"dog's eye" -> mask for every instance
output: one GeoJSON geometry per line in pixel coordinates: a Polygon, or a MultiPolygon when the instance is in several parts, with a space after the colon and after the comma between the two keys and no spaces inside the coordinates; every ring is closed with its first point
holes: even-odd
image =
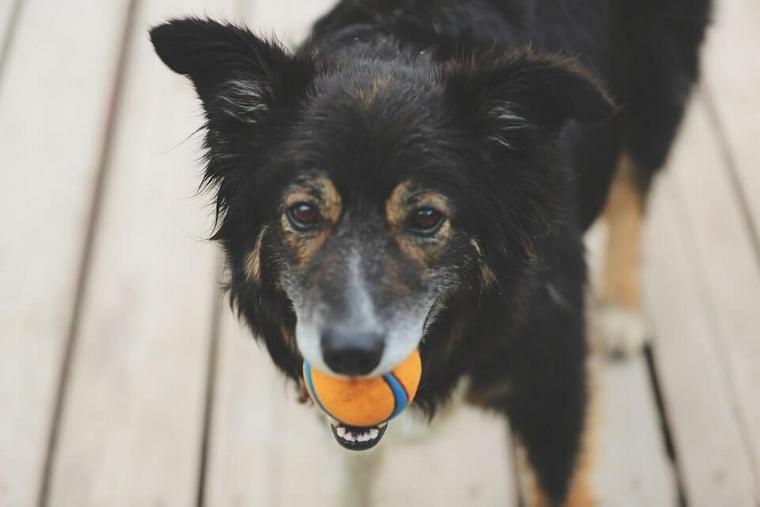
{"type": "Polygon", "coordinates": [[[411,212],[408,218],[408,228],[412,233],[423,236],[432,236],[439,230],[444,220],[442,213],[435,209],[430,207],[421,207],[411,212]]]}
{"type": "Polygon", "coordinates": [[[287,211],[287,216],[291,224],[296,230],[305,231],[315,228],[319,221],[320,217],[319,211],[315,205],[304,202],[300,202],[290,207],[287,211]]]}

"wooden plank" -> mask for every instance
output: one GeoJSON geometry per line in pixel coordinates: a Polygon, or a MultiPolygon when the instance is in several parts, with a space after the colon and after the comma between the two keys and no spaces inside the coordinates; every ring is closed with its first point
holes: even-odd
{"type": "MultiPolygon", "coordinates": [[[[595,449],[595,464],[592,477],[594,493],[601,506],[636,506],[640,505],[663,506],[677,506],[678,490],[674,474],[663,440],[653,389],[648,378],[645,361],[640,353],[620,361],[611,361],[605,358],[592,357],[591,370],[593,375],[592,385],[598,398],[592,423],[595,449]]],[[[585,240],[593,295],[598,295],[602,280],[605,249],[607,242],[607,223],[600,219],[586,234],[585,240]]],[[[593,337],[592,343],[601,340],[593,337]]]]}
{"type": "Polygon", "coordinates": [[[291,384],[278,379],[276,383],[274,411],[277,415],[277,433],[271,437],[279,441],[278,469],[272,480],[280,506],[301,505],[326,506],[340,505],[341,491],[335,489],[340,484],[335,475],[342,473],[339,467],[342,450],[334,440],[325,422],[311,404],[300,404],[293,400],[295,395],[291,384]],[[298,478],[298,485],[294,487],[293,476],[298,478]]]}
{"type": "MultiPolygon", "coordinates": [[[[592,357],[591,368],[593,376],[592,385],[598,398],[592,423],[595,449],[595,464],[592,477],[593,490],[600,506],[676,506],[678,499],[678,490],[673,470],[663,441],[653,388],[648,379],[646,362],[640,353],[624,360],[614,361],[599,357],[592,357]]],[[[592,293],[598,297],[602,280],[605,250],[607,242],[607,223],[600,219],[587,233],[585,239],[592,289],[592,293]]],[[[592,343],[597,342],[601,338],[592,338],[592,343]]]]}
{"type": "Polygon", "coordinates": [[[284,396],[283,381],[278,379],[273,364],[266,351],[258,346],[247,329],[237,322],[225,305],[219,339],[218,375],[213,398],[207,479],[207,492],[204,504],[212,506],[278,505],[274,483],[279,472],[279,456],[281,440],[292,437],[280,431],[276,397],[284,396]]]}
{"type": "Polygon", "coordinates": [[[678,503],[678,491],[673,470],[667,455],[661,432],[652,389],[643,357],[637,355],[626,360],[600,363],[597,367],[597,383],[600,395],[599,420],[595,421],[598,426],[596,433],[596,464],[592,478],[595,494],[600,506],[620,507],[627,506],[664,506],[675,507],[678,503]]]}
{"type": "MultiPolygon", "coordinates": [[[[108,2],[81,0],[51,3],[43,0],[28,0],[16,27],[14,49],[6,59],[0,91],[0,220],[3,236],[0,252],[0,327],[0,411],[0,505],[31,505],[38,494],[63,354],[69,332],[91,202],[106,128],[128,2],[124,0],[108,2]]],[[[3,4],[3,13],[7,13],[8,3],[3,4]]]]}
{"type": "MultiPolygon", "coordinates": [[[[719,340],[718,344],[737,403],[737,413],[755,465],[755,482],[760,485],[757,467],[760,461],[760,397],[756,391],[760,381],[760,331],[760,266],[750,237],[742,221],[742,215],[725,167],[716,149],[697,151],[690,145],[680,144],[674,153],[682,162],[673,166],[673,178],[686,222],[694,237],[694,255],[703,278],[707,300],[713,309],[713,324],[719,340]]],[[[698,133],[706,146],[715,146],[708,141],[715,137],[715,131],[702,101],[697,100],[692,115],[695,138],[698,133]]]]}
{"type": "MultiPolygon", "coordinates": [[[[11,19],[14,15],[14,10],[20,6],[20,0],[0,0],[0,56],[3,55],[5,44],[7,43],[6,39],[8,34],[11,29],[11,23],[15,20],[11,19]]],[[[0,64],[2,64],[2,60],[0,57],[0,64]]]]}
{"type": "Polygon", "coordinates": [[[333,505],[339,496],[334,489],[337,457],[340,450],[313,406],[297,404],[295,388],[275,368],[267,352],[255,343],[248,329],[237,323],[229,311],[225,311],[222,321],[219,350],[218,376],[214,397],[209,447],[206,506],[266,505],[333,505]],[[298,477],[298,487],[293,487],[293,477],[298,477]]]}
{"type": "MultiPolygon", "coordinates": [[[[710,223],[691,224],[678,214],[673,178],[682,171],[689,171],[690,176],[699,179],[702,172],[725,176],[712,133],[708,127],[703,107],[698,101],[691,109],[670,162],[674,174],[664,173],[656,187],[650,205],[651,219],[646,230],[644,282],[646,314],[651,318],[656,338],[653,343],[656,363],[676,450],[677,460],[689,506],[731,505],[736,506],[755,506],[758,492],[746,441],[736,409],[733,383],[727,374],[724,351],[719,340],[722,336],[713,319],[716,310],[705,284],[704,266],[696,260],[700,246],[695,227],[708,228],[710,223]]],[[[716,209],[709,204],[716,197],[716,188],[702,185],[694,194],[706,207],[715,212],[715,224],[729,229],[738,226],[730,212],[731,204],[724,202],[716,209]]],[[[732,264],[744,254],[737,251],[735,242],[730,253],[719,262],[723,265],[732,264]]]]}
{"type": "MultiPolygon", "coordinates": [[[[209,231],[210,209],[193,196],[198,184],[198,138],[183,142],[200,123],[199,111],[193,111],[194,93],[186,78],[172,74],[155,56],[147,36],[147,28],[169,17],[203,11],[203,0],[155,0],[139,4],[130,48],[128,73],[118,112],[119,121],[109,165],[88,280],[83,301],[82,317],[60,429],[58,451],[54,457],[49,504],[54,506],[189,505],[195,502],[198,484],[207,360],[213,309],[217,297],[216,248],[200,239],[209,231]]],[[[234,13],[235,1],[221,4],[227,13],[234,13]]]]}
{"type": "MultiPolygon", "coordinates": [[[[389,440],[385,458],[377,480],[374,504],[380,506],[387,505],[412,507],[423,505],[512,506],[517,502],[517,487],[510,434],[504,418],[472,407],[460,406],[443,420],[435,422],[435,430],[428,436],[416,441],[397,443],[389,440]]],[[[402,428],[389,427],[388,432],[398,431],[402,428]]]]}
{"type": "Polygon", "coordinates": [[[756,171],[760,156],[760,145],[756,138],[760,128],[760,96],[757,91],[760,86],[760,61],[756,49],[760,43],[760,3],[755,0],[722,0],[714,2],[715,22],[709,34],[704,53],[704,77],[711,101],[723,132],[716,133],[726,142],[730,152],[730,158],[739,180],[738,185],[751,215],[755,230],[755,248],[759,247],[757,238],[760,234],[760,185],[760,172],[756,171]]]}

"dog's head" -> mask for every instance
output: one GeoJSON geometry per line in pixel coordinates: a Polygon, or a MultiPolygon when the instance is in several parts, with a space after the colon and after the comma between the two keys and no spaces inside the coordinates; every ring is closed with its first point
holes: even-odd
{"type": "Polygon", "coordinates": [[[435,329],[453,297],[476,302],[485,292],[504,299],[519,290],[521,276],[537,263],[536,242],[550,227],[558,206],[556,187],[566,184],[568,173],[557,164],[555,145],[562,125],[568,120],[599,120],[611,115],[611,100],[588,74],[566,59],[523,52],[504,55],[494,51],[444,62],[416,53],[403,56],[389,50],[387,59],[361,42],[337,51],[320,51],[317,43],[306,44],[295,56],[241,28],[200,20],[177,20],[157,27],[150,33],[158,54],[171,69],[192,79],[206,114],[207,182],[217,186],[218,238],[223,242],[232,268],[232,296],[256,333],[263,336],[277,364],[296,378],[303,357],[321,369],[345,376],[378,375],[389,371],[425,340],[423,362],[435,342],[440,355],[451,352],[461,333],[435,329]]]}

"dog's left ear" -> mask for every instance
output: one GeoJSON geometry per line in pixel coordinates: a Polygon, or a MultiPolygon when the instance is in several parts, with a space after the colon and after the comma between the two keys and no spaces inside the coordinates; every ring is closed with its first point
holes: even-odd
{"type": "Polygon", "coordinates": [[[234,121],[250,124],[255,123],[267,112],[279,95],[287,95],[300,85],[305,85],[311,73],[311,67],[305,62],[299,62],[278,45],[258,38],[247,30],[233,25],[191,18],[173,20],[151,29],[150,36],[156,51],[164,63],[174,71],[187,76],[191,79],[202,102],[209,121],[234,121]]]}
{"type": "Polygon", "coordinates": [[[602,84],[587,70],[573,60],[556,55],[535,54],[528,50],[505,56],[491,53],[449,63],[444,67],[443,74],[447,93],[455,107],[471,121],[467,128],[482,132],[488,139],[508,149],[519,150],[534,144],[548,134],[557,132],[567,121],[594,122],[610,118],[616,111],[616,106],[602,84]]]}

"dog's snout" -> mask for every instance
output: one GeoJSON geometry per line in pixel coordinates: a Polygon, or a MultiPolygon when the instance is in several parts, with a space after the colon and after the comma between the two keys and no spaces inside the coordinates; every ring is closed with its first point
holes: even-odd
{"type": "Polygon", "coordinates": [[[322,333],[321,342],[322,354],[325,362],[332,371],[339,374],[351,376],[366,375],[373,371],[379,364],[384,350],[384,335],[377,332],[356,332],[335,328],[328,328],[322,333]]]}

